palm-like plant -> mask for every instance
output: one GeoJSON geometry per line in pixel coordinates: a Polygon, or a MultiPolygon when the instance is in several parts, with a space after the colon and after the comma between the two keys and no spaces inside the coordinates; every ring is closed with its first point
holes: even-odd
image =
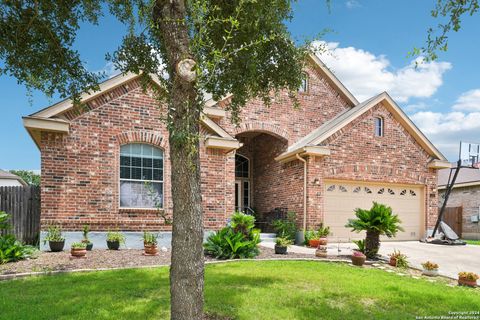
{"type": "Polygon", "coordinates": [[[358,232],[362,231],[366,231],[365,248],[365,253],[370,259],[377,255],[380,245],[380,235],[384,235],[390,238],[395,236],[398,231],[403,231],[403,229],[400,225],[401,221],[398,216],[392,213],[392,208],[374,201],[371,210],[360,209],[360,208],[355,209],[355,214],[358,219],[350,219],[346,225],[346,227],[350,228],[354,231],[358,232]]]}

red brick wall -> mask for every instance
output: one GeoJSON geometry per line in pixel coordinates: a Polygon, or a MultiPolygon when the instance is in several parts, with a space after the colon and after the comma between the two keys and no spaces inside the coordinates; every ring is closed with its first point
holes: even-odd
{"type": "MultiPolygon", "coordinates": [[[[71,120],[70,133],[66,135],[43,133],[41,144],[42,170],[42,209],[41,222],[43,227],[53,223],[62,225],[65,230],[80,230],[83,224],[89,224],[93,230],[121,229],[126,231],[155,230],[171,230],[157,214],[157,210],[127,209],[119,209],[119,154],[122,143],[141,142],[152,144],[164,150],[164,212],[171,217],[172,207],[170,185],[170,173],[168,133],[164,124],[160,119],[161,114],[156,101],[142,91],[137,81],[132,81],[90,102],[85,106],[68,112],[63,116],[71,120]]],[[[205,213],[205,228],[220,228],[226,222],[225,212],[233,212],[233,204],[230,196],[233,192],[233,152],[226,156],[220,151],[206,150],[202,147],[201,151],[203,196],[205,213]]]]}
{"type": "Polygon", "coordinates": [[[425,198],[426,223],[430,228],[434,225],[437,214],[437,196],[436,186],[437,176],[435,170],[426,168],[431,158],[398,122],[386,108],[379,104],[368,111],[328,139],[323,143],[331,149],[331,155],[324,158],[309,158],[308,208],[309,225],[316,225],[323,220],[323,201],[324,179],[338,179],[409,184],[425,185],[425,198]],[[374,136],[374,119],[377,115],[384,119],[384,137],[378,137],[374,136]]]}

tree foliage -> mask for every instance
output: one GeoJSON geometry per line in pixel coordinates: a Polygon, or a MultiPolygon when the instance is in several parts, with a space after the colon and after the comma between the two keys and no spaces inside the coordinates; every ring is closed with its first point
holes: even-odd
{"type": "Polygon", "coordinates": [[[438,51],[448,51],[448,36],[451,31],[457,32],[461,29],[462,19],[465,15],[473,15],[480,9],[479,0],[437,0],[436,6],[431,12],[431,16],[443,20],[434,28],[429,28],[427,37],[426,46],[419,48],[415,48],[412,54],[415,55],[421,55],[424,57],[424,61],[432,61],[438,58],[438,51]]]}
{"type": "Polygon", "coordinates": [[[35,173],[35,172],[27,170],[10,170],[9,172],[18,176],[28,184],[30,185],[39,186],[41,178],[40,175],[35,173]]]}

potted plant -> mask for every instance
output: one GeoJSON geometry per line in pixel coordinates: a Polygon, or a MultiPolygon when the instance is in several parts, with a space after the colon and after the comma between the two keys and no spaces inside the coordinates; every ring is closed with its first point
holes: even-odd
{"type": "Polygon", "coordinates": [[[352,257],[351,255],[352,264],[356,266],[363,266],[366,260],[366,255],[361,252],[357,250],[353,250],[352,257]]]}
{"type": "Polygon", "coordinates": [[[320,238],[318,234],[319,233],[314,230],[308,230],[305,234],[305,242],[309,247],[316,248],[319,246],[320,242],[320,238]]]}
{"type": "Polygon", "coordinates": [[[81,258],[86,256],[87,251],[86,246],[87,248],[87,244],[82,242],[76,242],[71,244],[71,256],[77,258],[81,258]]]}
{"type": "Polygon", "coordinates": [[[393,250],[395,251],[391,254],[389,254],[390,259],[389,261],[389,265],[396,267],[403,268],[408,268],[408,265],[407,256],[403,254],[399,251],[393,250]]]}
{"type": "Polygon", "coordinates": [[[157,240],[158,236],[153,234],[149,232],[144,232],[143,238],[144,244],[144,254],[147,255],[156,255],[158,254],[157,245],[157,240]]]}
{"type": "Polygon", "coordinates": [[[85,243],[86,245],[86,249],[87,251],[91,251],[93,247],[93,243],[89,240],[88,235],[88,234],[90,230],[88,225],[84,225],[83,228],[83,236],[82,243],[85,243]]]}
{"type": "Polygon", "coordinates": [[[108,233],[107,231],[107,246],[109,250],[119,250],[120,245],[121,243],[125,243],[125,237],[122,233],[109,231],[108,233]]]}
{"type": "Polygon", "coordinates": [[[427,262],[422,263],[423,271],[422,269],[422,274],[428,276],[437,276],[438,274],[438,268],[439,268],[438,264],[429,261],[425,261],[427,262]]]}
{"type": "Polygon", "coordinates": [[[65,243],[65,239],[62,234],[60,226],[55,226],[51,225],[53,226],[49,226],[47,230],[47,234],[44,240],[44,245],[48,241],[50,249],[53,252],[58,252],[63,251],[65,243]]]}
{"type": "Polygon", "coordinates": [[[318,230],[317,229],[317,233],[319,237],[319,245],[323,245],[323,246],[327,245],[328,239],[327,241],[327,237],[330,233],[330,229],[328,226],[324,226],[323,223],[321,223],[318,230]]]}
{"type": "Polygon", "coordinates": [[[319,245],[316,250],[315,255],[318,257],[326,258],[327,256],[327,247],[325,246],[319,245]]]}
{"type": "Polygon", "coordinates": [[[276,239],[275,248],[275,254],[287,254],[287,250],[289,245],[293,244],[293,241],[290,239],[283,237],[279,237],[276,239]]]}
{"type": "Polygon", "coordinates": [[[476,287],[477,285],[477,280],[479,279],[479,275],[475,274],[477,273],[469,272],[460,272],[458,275],[458,284],[460,285],[472,287],[476,287]]]}

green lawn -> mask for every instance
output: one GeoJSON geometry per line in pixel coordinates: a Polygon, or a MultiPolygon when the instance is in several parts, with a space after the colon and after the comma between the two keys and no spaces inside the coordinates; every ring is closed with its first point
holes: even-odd
{"type": "MultiPolygon", "coordinates": [[[[211,313],[229,316],[237,319],[413,319],[418,316],[448,315],[448,311],[480,311],[480,291],[472,289],[448,287],[444,284],[398,276],[381,270],[356,268],[341,264],[322,262],[282,261],[267,261],[263,262],[239,262],[206,266],[206,310],[211,313]]],[[[168,318],[169,294],[167,268],[157,268],[83,273],[36,277],[19,280],[0,282],[0,319],[157,319],[168,318]]]]}
{"type": "Polygon", "coordinates": [[[480,240],[464,240],[467,244],[474,245],[480,245],[480,240]]]}

